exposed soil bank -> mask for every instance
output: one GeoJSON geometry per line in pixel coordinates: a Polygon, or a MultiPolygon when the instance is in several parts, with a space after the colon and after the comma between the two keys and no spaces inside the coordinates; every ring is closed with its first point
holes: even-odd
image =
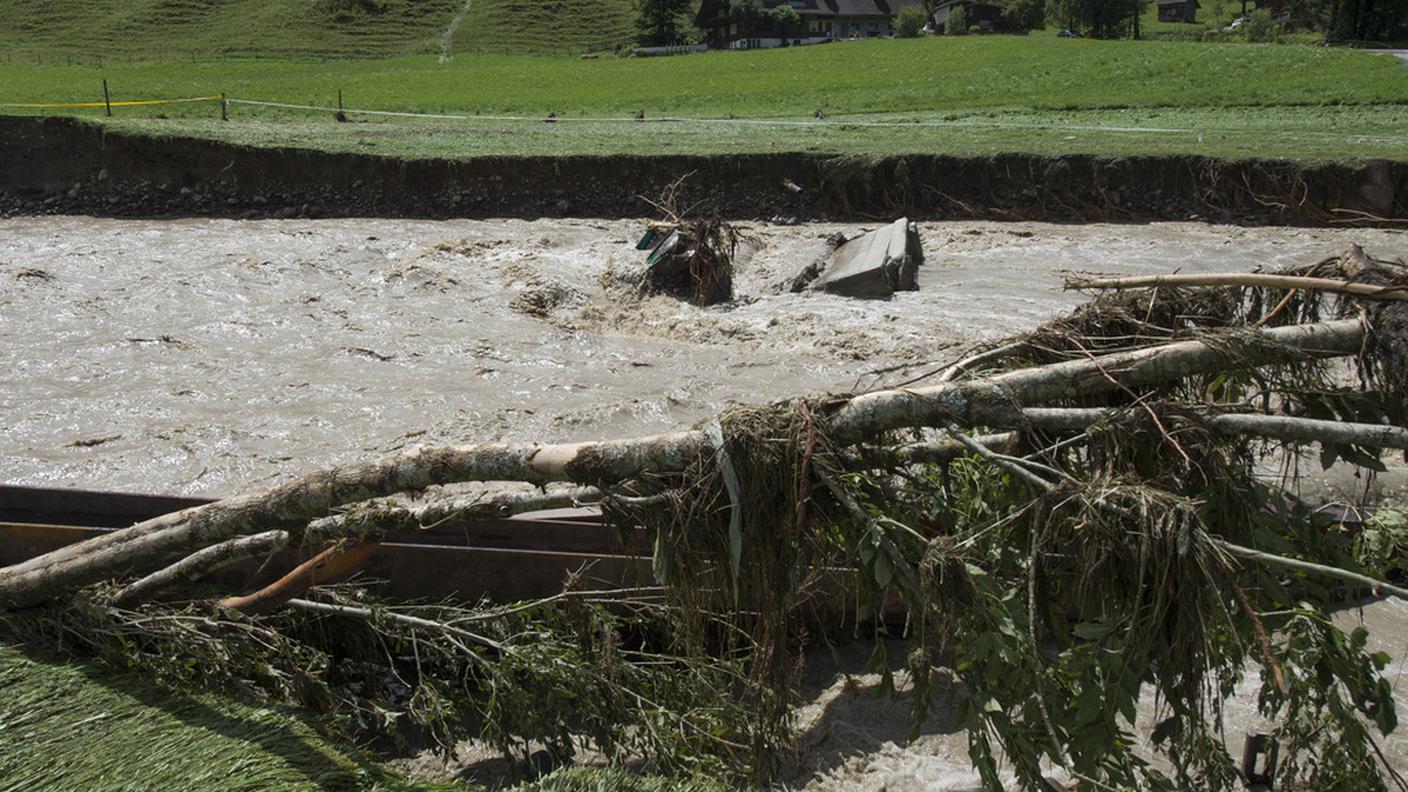
{"type": "Polygon", "coordinates": [[[1085,155],[1050,156],[1017,154],[971,157],[923,155],[876,158],[803,153],[720,156],[642,156],[487,158],[464,161],[412,160],[289,149],[243,147],[211,140],[138,136],[107,132],[99,125],[66,118],[0,117],[0,215],[82,213],[108,216],[327,217],[623,217],[652,213],[643,196],[654,197],[681,175],[693,173],[681,195],[686,203],[703,202],[727,218],[860,220],[908,214],[916,218],[1072,221],[1204,220],[1256,224],[1322,225],[1350,221],[1378,222],[1408,218],[1408,162],[1377,160],[1360,167],[1272,160],[1229,161],[1197,156],[1110,158],[1085,155]]]}

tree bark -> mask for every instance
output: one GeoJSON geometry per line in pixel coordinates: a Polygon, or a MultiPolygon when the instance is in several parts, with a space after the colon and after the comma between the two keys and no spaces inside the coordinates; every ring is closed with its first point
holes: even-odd
{"type": "Polygon", "coordinates": [[[1068,279],[1063,287],[1069,290],[1092,290],[1170,287],[1220,287],[1235,286],[1286,289],[1316,290],[1348,295],[1367,300],[1408,301],[1408,286],[1384,286],[1326,278],[1259,273],[1208,273],[1204,274],[1179,274],[1096,279],[1086,278],[1068,279]]]}
{"type": "Polygon", "coordinates": [[[114,598],[114,604],[130,608],[142,603],[164,590],[181,585],[189,585],[223,568],[254,558],[270,555],[289,547],[290,535],[287,531],[276,530],[236,538],[204,548],[171,565],[138,580],[122,589],[114,598]]]}
{"type": "Polygon", "coordinates": [[[230,597],[220,601],[219,607],[243,612],[249,614],[261,614],[276,610],[288,601],[305,593],[314,586],[339,581],[359,568],[381,545],[371,542],[348,545],[338,545],[328,548],[301,564],[278,580],[248,595],[230,597]]]}
{"type": "Polygon", "coordinates": [[[874,391],[851,399],[831,417],[832,440],[842,446],[857,444],[884,432],[907,427],[940,426],[953,422],[963,426],[1020,427],[1024,406],[1111,392],[1124,387],[1141,387],[1231,368],[1244,368],[1355,354],[1362,350],[1366,327],[1358,320],[1339,320],[1317,324],[1250,330],[1238,336],[1245,341],[1235,353],[1227,351],[1225,343],[1193,340],[1020,370],[992,377],[911,389],[874,391]]]}
{"type": "MultiPolygon", "coordinates": [[[[1288,441],[1351,444],[1372,448],[1408,449],[1408,429],[1392,425],[1343,422],[1288,416],[1241,413],[1205,415],[1207,425],[1220,432],[1231,434],[1247,434],[1288,441]]],[[[1096,408],[1026,408],[1022,413],[1033,426],[1052,431],[1081,430],[1103,419],[1120,415],[1124,411],[1096,408]]]]}
{"type": "MultiPolygon", "coordinates": [[[[526,512],[566,507],[599,500],[601,494],[596,489],[583,487],[551,492],[508,493],[490,497],[463,495],[433,499],[412,505],[373,501],[355,505],[345,513],[321,518],[310,523],[302,533],[301,545],[318,546],[336,540],[375,541],[394,531],[419,529],[437,523],[449,521],[472,521],[507,517],[526,512]]],[[[164,589],[192,583],[224,567],[277,552],[294,545],[293,532],[278,530],[254,535],[237,537],[202,549],[171,565],[130,584],[115,597],[115,604],[131,607],[147,600],[164,589]]]]}
{"type": "Polygon", "coordinates": [[[239,496],[160,517],[0,569],[0,606],[14,608],[39,604],[56,595],[115,576],[143,571],[229,538],[281,526],[294,529],[338,506],[446,483],[469,481],[522,481],[539,485],[553,481],[576,481],[589,484],[612,483],[652,470],[681,470],[712,447],[702,432],[692,431],[622,441],[545,445],[531,443],[470,445],[411,449],[375,462],[350,464],[321,470],[269,490],[239,496]]]}

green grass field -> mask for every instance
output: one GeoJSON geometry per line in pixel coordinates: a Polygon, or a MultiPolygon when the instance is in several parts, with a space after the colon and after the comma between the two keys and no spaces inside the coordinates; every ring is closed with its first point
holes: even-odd
{"type": "Polygon", "coordinates": [[[633,40],[635,11],[631,0],[271,0],[0,0],[0,56],[31,62],[91,62],[228,57],[315,57],[344,59],[469,52],[522,53],[578,53],[586,49],[615,49],[633,40]]]}
{"type": "MultiPolygon", "coordinates": [[[[0,0],[0,113],[68,113],[101,119],[103,111],[90,108],[24,108],[15,104],[100,101],[105,77],[116,101],[208,95],[330,107],[341,94],[348,109],[481,116],[472,121],[393,118],[349,113],[355,124],[333,124],[329,113],[234,104],[229,123],[217,123],[218,107],[209,103],[118,108],[111,122],[116,129],[158,134],[197,135],[254,145],[283,145],[412,157],[560,154],[783,152],[988,154],[1002,152],[1264,156],[1354,161],[1372,157],[1408,158],[1408,70],[1390,56],[1308,45],[1067,40],[1046,31],[1023,37],[987,36],[847,42],[823,46],[650,59],[546,57],[511,53],[577,51],[595,40],[628,41],[633,23],[629,0],[177,0],[0,0]],[[650,120],[670,115],[712,123],[542,123],[484,120],[482,116],[630,118],[640,111],[650,120]]],[[[1184,27],[1201,30],[1218,15],[1204,9],[1205,22],[1184,27]]]]}
{"type": "MultiPolygon", "coordinates": [[[[1187,153],[1234,157],[1269,156],[1352,161],[1372,157],[1408,157],[1408,70],[1390,56],[1311,46],[1068,40],[1035,35],[850,42],[808,48],[648,59],[578,59],[467,53],[442,63],[434,56],[337,61],[250,59],[87,65],[0,63],[0,102],[100,101],[102,78],[109,79],[114,101],[227,93],[229,97],[333,107],[341,90],[346,107],[397,112],[542,117],[554,111],[564,122],[405,119],[350,114],[355,123],[335,124],[328,113],[233,104],[229,123],[220,123],[214,103],[116,109],[116,129],[176,135],[193,134],[255,145],[285,145],[414,157],[467,157],[491,155],[812,151],[850,153],[1187,153]],[[641,110],[650,118],[712,119],[713,123],[571,123],[572,117],[629,118],[641,110]]],[[[63,111],[100,119],[102,109],[63,111]]],[[[56,112],[2,106],[0,112],[56,112]]]]}

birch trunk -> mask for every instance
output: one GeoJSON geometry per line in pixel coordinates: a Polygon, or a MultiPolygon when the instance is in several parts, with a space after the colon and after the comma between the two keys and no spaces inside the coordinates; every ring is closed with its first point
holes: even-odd
{"type": "MultiPolygon", "coordinates": [[[[280,528],[295,528],[339,506],[439,484],[468,481],[522,481],[541,485],[555,480],[602,486],[649,472],[679,472],[714,447],[706,432],[697,430],[628,440],[554,445],[494,444],[412,449],[380,461],[329,468],[267,491],[240,496],[158,518],[0,570],[0,605],[15,608],[38,604],[79,587],[117,576],[144,571],[233,537],[280,528]]],[[[1365,342],[1365,326],[1358,320],[1337,321],[1246,332],[1235,356],[1224,345],[1195,340],[1017,371],[997,376],[914,389],[878,391],[858,396],[843,404],[831,419],[833,440],[840,446],[856,445],[890,430],[912,427],[956,425],[1021,426],[1023,406],[1160,383],[1232,367],[1240,368],[1356,354],[1365,342]]]]}

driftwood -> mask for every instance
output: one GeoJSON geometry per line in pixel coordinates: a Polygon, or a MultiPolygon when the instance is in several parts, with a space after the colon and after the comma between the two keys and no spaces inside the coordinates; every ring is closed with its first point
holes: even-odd
{"type": "Polygon", "coordinates": [[[301,533],[281,530],[234,538],[202,549],[171,565],[129,584],[115,596],[115,604],[131,608],[168,588],[191,583],[236,563],[264,557],[294,546],[318,547],[328,542],[343,540],[374,541],[393,531],[424,529],[445,522],[503,518],[527,512],[593,503],[601,498],[600,492],[594,488],[581,487],[545,492],[508,493],[487,497],[480,495],[459,495],[432,498],[411,505],[376,501],[357,504],[345,512],[312,521],[301,533]]]}
{"type": "Polygon", "coordinates": [[[1168,287],[1248,287],[1321,291],[1352,296],[1363,300],[1408,301],[1408,286],[1382,286],[1327,278],[1296,276],[1265,273],[1209,273],[1205,274],[1180,274],[1110,278],[1073,278],[1066,281],[1065,288],[1072,290],[1130,289],[1168,287]]]}
{"type": "MultiPolygon", "coordinates": [[[[1241,413],[1214,413],[1202,417],[1208,427],[1227,434],[1246,434],[1287,441],[1351,444],[1372,448],[1408,449],[1408,429],[1386,424],[1372,424],[1312,419],[1294,416],[1241,413]]],[[[1095,408],[1027,408],[1021,412],[1033,427],[1051,431],[1080,430],[1106,419],[1118,420],[1126,411],[1095,408]]]]}
{"type": "MultiPolygon", "coordinates": [[[[36,604],[71,590],[116,576],[144,571],[230,538],[280,527],[292,530],[340,506],[440,484],[471,481],[519,481],[542,485],[555,480],[602,486],[651,472],[681,471],[716,445],[708,433],[696,430],[624,440],[551,445],[524,443],[415,448],[375,462],[346,465],[318,471],[281,486],[161,517],[0,570],[0,603],[12,608],[36,604]]],[[[1360,320],[1340,320],[1311,325],[1250,330],[1218,340],[1193,340],[922,388],[869,392],[846,401],[830,416],[833,441],[844,448],[899,428],[949,425],[1017,428],[1023,424],[1022,406],[1166,382],[1229,367],[1261,366],[1357,353],[1364,343],[1365,327],[1360,320]]]]}
{"type": "Polygon", "coordinates": [[[380,545],[368,542],[345,546],[336,546],[328,548],[304,562],[275,582],[249,595],[230,597],[220,600],[219,607],[251,614],[266,613],[277,609],[290,600],[301,595],[317,585],[339,581],[360,567],[380,545]]]}

